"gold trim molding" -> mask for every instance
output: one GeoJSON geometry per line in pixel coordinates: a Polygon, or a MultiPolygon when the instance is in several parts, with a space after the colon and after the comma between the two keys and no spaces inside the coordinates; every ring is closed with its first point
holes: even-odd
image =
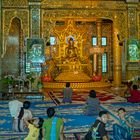
{"type": "Polygon", "coordinates": [[[55,21],[60,20],[66,21],[65,20],[65,19],[70,18],[78,21],[96,21],[100,19],[108,19],[114,22],[116,22],[117,27],[119,31],[119,36],[120,34],[121,38],[127,38],[128,34],[127,36],[127,11],[109,11],[91,10],[60,10],[56,9],[58,10],[42,10],[42,28],[43,34],[46,35],[46,31],[52,30],[51,29],[53,25],[54,27],[55,21]]]}

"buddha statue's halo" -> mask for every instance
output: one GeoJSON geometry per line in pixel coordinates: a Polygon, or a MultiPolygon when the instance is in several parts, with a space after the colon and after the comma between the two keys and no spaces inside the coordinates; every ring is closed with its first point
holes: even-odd
{"type": "Polygon", "coordinates": [[[75,40],[75,38],[71,35],[70,35],[66,37],[66,43],[69,44],[69,40],[72,39],[73,39],[74,42],[75,40]]]}

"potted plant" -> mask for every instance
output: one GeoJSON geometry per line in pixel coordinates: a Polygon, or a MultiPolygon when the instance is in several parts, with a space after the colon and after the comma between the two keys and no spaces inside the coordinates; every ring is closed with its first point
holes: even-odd
{"type": "Polygon", "coordinates": [[[2,83],[6,84],[7,87],[8,85],[8,92],[11,93],[13,92],[13,86],[15,79],[14,81],[14,76],[12,75],[8,75],[4,76],[5,77],[1,80],[2,82],[2,83]]]}

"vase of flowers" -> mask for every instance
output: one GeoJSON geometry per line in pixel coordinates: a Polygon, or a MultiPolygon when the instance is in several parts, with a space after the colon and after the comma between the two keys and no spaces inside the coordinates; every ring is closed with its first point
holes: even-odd
{"type": "Polygon", "coordinates": [[[2,82],[8,86],[8,93],[12,93],[13,91],[13,86],[15,79],[14,81],[14,76],[12,75],[8,75],[4,76],[4,78],[2,80],[2,82]]]}
{"type": "Polygon", "coordinates": [[[31,74],[27,75],[27,79],[29,86],[28,84],[29,89],[28,89],[30,93],[32,90],[32,84],[34,83],[35,79],[34,75],[33,74],[32,72],[31,74]]]}

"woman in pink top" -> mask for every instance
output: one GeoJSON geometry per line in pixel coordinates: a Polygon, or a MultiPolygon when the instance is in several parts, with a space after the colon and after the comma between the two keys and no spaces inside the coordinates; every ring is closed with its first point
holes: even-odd
{"type": "Polygon", "coordinates": [[[133,85],[133,90],[130,90],[130,92],[131,96],[126,100],[129,102],[135,103],[140,102],[140,92],[137,88],[137,85],[133,85]]]}

